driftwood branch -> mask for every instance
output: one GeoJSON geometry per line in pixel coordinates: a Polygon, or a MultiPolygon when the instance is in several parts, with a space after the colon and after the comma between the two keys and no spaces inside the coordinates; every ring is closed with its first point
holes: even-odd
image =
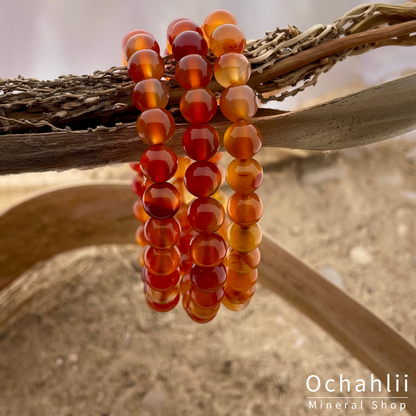
{"type": "MultiPolygon", "coordinates": [[[[416,128],[416,73],[357,93],[300,111],[283,113],[272,110],[261,110],[253,121],[261,129],[265,147],[282,147],[296,149],[323,150],[333,150],[365,145],[400,135],[416,128]]],[[[142,152],[147,147],[137,138],[134,122],[117,127],[111,128],[100,127],[94,130],[82,132],[60,131],[49,133],[0,135],[0,174],[54,170],[62,170],[72,168],[89,168],[109,164],[139,160],[142,152]]],[[[169,143],[178,154],[182,153],[181,138],[188,124],[178,124],[173,138],[169,143]]],[[[229,125],[227,121],[218,121],[212,125],[222,134],[229,125]]]]}
{"type": "MultiPolygon", "coordinates": [[[[131,214],[131,207],[136,197],[132,194],[129,184],[116,184],[86,185],[47,192],[19,204],[0,215],[0,228],[2,232],[0,247],[0,328],[4,328],[34,300],[48,293],[48,289],[60,284],[56,276],[20,275],[35,264],[63,252],[92,245],[115,244],[129,244],[134,242],[134,234],[137,222],[131,214]],[[66,238],[56,238],[64,234],[66,238]]],[[[385,374],[399,374],[402,381],[407,373],[410,384],[406,402],[408,411],[416,416],[416,395],[413,382],[416,378],[416,349],[399,334],[359,303],[266,235],[261,244],[262,260],[259,267],[259,282],[280,296],[320,326],[381,379],[385,379],[385,374]]]]}

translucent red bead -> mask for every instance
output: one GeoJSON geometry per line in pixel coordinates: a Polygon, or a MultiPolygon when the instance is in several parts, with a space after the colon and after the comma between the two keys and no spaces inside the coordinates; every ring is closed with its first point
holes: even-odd
{"type": "Polygon", "coordinates": [[[219,57],[224,54],[232,52],[235,53],[243,53],[246,45],[246,41],[245,36],[242,30],[237,26],[233,24],[224,24],[217,27],[212,33],[210,39],[210,47],[215,56],[219,57]]]}
{"type": "Polygon", "coordinates": [[[137,83],[134,88],[132,94],[133,101],[135,105],[140,111],[144,111],[149,109],[160,108],[165,108],[168,103],[169,99],[169,95],[168,90],[165,83],[153,78],[148,78],[150,79],[145,79],[137,83]]]}
{"type": "Polygon", "coordinates": [[[203,88],[194,88],[185,92],[181,98],[180,103],[180,109],[183,116],[186,120],[193,124],[203,123],[207,123],[215,116],[217,109],[217,102],[213,93],[207,89],[203,88]]]}
{"type": "Polygon", "coordinates": [[[198,54],[191,54],[183,57],[177,64],[175,70],[175,77],[180,86],[186,89],[201,87],[206,87],[212,79],[213,72],[210,64],[205,57],[198,54]]]}
{"type": "Polygon", "coordinates": [[[222,179],[220,171],[216,165],[207,161],[199,161],[191,164],[187,170],[185,176],[185,185],[190,193],[198,197],[208,197],[214,194],[220,187],[222,179]]]}
{"type": "Polygon", "coordinates": [[[133,81],[137,83],[145,79],[154,78],[159,80],[163,77],[164,73],[164,64],[163,60],[159,54],[153,50],[147,49],[142,49],[142,50],[135,52],[131,57],[128,62],[128,69],[129,75],[133,81]]]}
{"type": "Polygon", "coordinates": [[[189,157],[197,161],[203,161],[208,160],[215,156],[220,146],[220,139],[217,131],[212,127],[206,124],[196,124],[198,125],[193,125],[186,130],[183,136],[182,143],[184,150],[189,157]]]}
{"type": "Polygon", "coordinates": [[[165,182],[163,183],[154,183],[148,188],[146,190],[143,196],[143,208],[150,217],[161,220],[173,217],[179,209],[181,201],[178,190],[170,183],[165,182]]]}
{"type": "Polygon", "coordinates": [[[138,34],[131,37],[126,43],[124,49],[124,56],[127,61],[129,61],[130,57],[136,52],[140,50],[148,49],[153,50],[158,54],[160,53],[160,49],[158,44],[154,38],[150,35],[142,33],[143,34],[138,34]]]}
{"type": "Polygon", "coordinates": [[[190,253],[192,258],[197,265],[204,267],[212,267],[216,266],[221,263],[224,258],[226,254],[226,244],[223,238],[219,234],[214,233],[210,234],[197,234],[192,240],[190,248],[190,253]]]}
{"type": "Polygon", "coordinates": [[[145,238],[150,245],[155,248],[160,249],[167,249],[172,247],[178,243],[181,233],[181,228],[179,222],[174,218],[165,219],[161,220],[153,218],[150,218],[146,223],[143,230],[145,238]]]}
{"type": "Polygon", "coordinates": [[[262,138],[259,130],[254,125],[247,122],[238,122],[231,125],[226,131],[224,135],[224,146],[227,152],[233,157],[239,159],[247,159],[251,158],[258,153],[262,145],[262,138]]]}
{"type": "Polygon", "coordinates": [[[155,108],[144,111],[138,118],[136,125],[136,130],[139,138],[146,144],[150,145],[168,142],[173,136],[175,129],[175,123],[172,114],[164,109],[158,108],[155,108]]]}
{"type": "MultiPolygon", "coordinates": [[[[206,56],[208,50],[208,46],[206,40],[197,32],[188,30],[179,34],[173,41],[172,46],[172,51],[174,58],[178,61],[187,55],[196,54],[206,56]]],[[[180,24],[181,22],[177,23],[180,24]]]]}
{"type": "Polygon", "coordinates": [[[210,234],[215,232],[221,228],[225,218],[225,212],[222,204],[217,200],[211,197],[206,198],[197,198],[189,205],[188,216],[189,223],[197,232],[210,234]]]}
{"type": "Polygon", "coordinates": [[[246,121],[252,118],[256,114],[258,107],[258,101],[256,92],[250,87],[246,85],[232,85],[225,90],[221,95],[220,106],[222,114],[228,119],[234,122],[242,121],[246,121]]]}
{"type": "Polygon", "coordinates": [[[177,169],[178,164],[177,157],[174,151],[168,147],[162,144],[157,144],[150,147],[143,152],[140,162],[141,164],[143,174],[149,179],[154,182],[161,183],[167,181],[173,177],[177,169]]]}

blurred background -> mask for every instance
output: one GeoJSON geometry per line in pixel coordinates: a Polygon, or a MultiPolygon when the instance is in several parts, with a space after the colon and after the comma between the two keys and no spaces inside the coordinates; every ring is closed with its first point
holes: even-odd
{"type": "MultiPolygon", "coordinates": [[[[305,380],[313,373],[327,379],[339,377],[339,373],[352,380],[359,378],[369,379],[370,373],[324,332],[276,296],[260,286],[249,308],[238,314],[223,309],[209,325],[199,326],[190,321],[180,307],[167,314],[160,315],[149,310],[144,302],[141,279],[137,267],[137,248],[121,247],[90,248],[62,255],[32,271],[41,281],[42,275],[56,275],[57,285],[42,293],[11,326],[0,333],[0,415],[101,415],[308,415],[305,380]]],[[[258,159],[266,165],[266,177],[260,193],[265,205],[265,214],[261,222],[262,228],[391,325],[413,344],[416,338],[416,132],[376,145],[325,154],[276,150],[260,153],[258,159]]],[[[222,7],[234,13],[248,39],[263,37],[264,32],[291,24],[303,31],[317,23],[331,23],[362,2],[358,0],[265,0],[250,2],[246,0],[177,1],[107,0],[73,1],[39,0],[1,0],[0,33],[0,78],[11,78],[19,75],[49,80],[63,74],[86,74],[120,64],[120,45],[125,33],[140,27],[151,32],[164,49],[166,27],[175,17],[188,17],[201,24],[209,12],[222,7]]],[[[415,69],[416,48],[394,48],[390,47],[345,60],[319,79],[317,86],[273,106],[285,110],[296,110],[396,78],[415,69]]],[[[72,184],[130,179],[133,173],[127,166],[113,166],[86,171],[15,175],[0,178],[0,211],[35,193],[53,187],[72,184]]],[[[369,407],[353,414],[372,414],[369,407]]]]}

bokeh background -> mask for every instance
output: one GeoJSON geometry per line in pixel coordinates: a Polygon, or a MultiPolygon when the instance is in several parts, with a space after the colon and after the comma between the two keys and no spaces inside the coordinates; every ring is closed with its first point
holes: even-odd
{"type": "MultiPolygon", "coordinates": [[[[40,293],[13,324],[0,332],[0,415],[78,415],[294,415],[320,414],[307,410],[306,378],[313,373],[325,378],[338,378],[340,373],[352,380],[359,378],[369,379],[370,373],[324,332],[279,298],[260,286],[249,308],[238,314],[223,309],[212,323],[202,327],[190,322],[180,307],[168,314],[160,315],[149,311],[145,304],[137,262],[137,248],[131,247],[94,247],[62,255],[30,272],[41,282],[43,276],[56,275],[56,286],[40,293]]],[[[266,166],[266,178],[260,192],[265,205],[265,215],[261,222],[263,229],[369,308],[414,344],[416,337],[416,132],[381,144],[326,154],[277,150],[260,152],[259,158],[266,166]]],[[[1,0],[0,21],[0,78],[19,76],[51,79],[63,74],[85,74],[120,64],[120,41],[128,31],[138,28],[150,30],[163,47],[167,25],[176,17],[189,17],[201,24],[208,13],[217,8],[226,8],[235,14],[248,39],[262,37],[265,31],[291,24],[304,31],[316,23],[330,23],[362,2],[358,0],[262,0],[255,2],[244,0],[178,1],[106,0],[72,1],[40,0],[1,0]]],[[[273,106],[286,110],[295,110],[398,77],[416,68],[416,48],[386,48],[346,60],[321,77],[317,86],[273,106]]],[[[0,178],[0,210],[47,188],[71,184],[130,179],[133,174],[125,165],[84,171],[17,175],[0,178]]],[[[376,414],[367,402],[365,409],[354,414],[376,414]]]]}

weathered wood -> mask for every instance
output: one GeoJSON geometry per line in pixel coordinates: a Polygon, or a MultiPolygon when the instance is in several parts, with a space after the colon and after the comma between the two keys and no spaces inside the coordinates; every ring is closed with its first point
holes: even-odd
{"type": "MultiPolygon", "coordinates": [[[[36,263],[47,259],[62,252],[92,245],[134,243],[134,234],[137,223],[131,213],[131,207],[135,198],[128,184],[109,184],[86,185],[47,192],[17,205],[0,215],[0,228],[2,232],[0,244],[0,327],[4,327],[14,317],[24,310],[25,306],[51,286],[59,284],[54,276],[45,276],[42,281],[26,281],[18,276],[36,263]]],[[[406,373],[410,383],[406,403],[411,414],[416,416],[416,349],[399,334],[360,304],[266,235],[261,244],[262,260],[259,267],[259,282],[280,296],[320,326],[381,379],[385,379],[386,374],[400,374],[402,381],[406,373]]]]}
{"type": "MultiPolygon", "coordinates": [[[[365,145],[388,139],[416,129],[416,73],[353,94],[302,110],[284,113],[272,110],[261,110],[253,121],[262,132],[265,147],[281,147],[295,149],[318,150],[334,150],[365,145]]],[[[68,131],[37,134],[0,135],[0,174],[62,170],[73,168],[90,168],[109,164],[139,160],[142,152],[147,147],[137,138],[134,122],[118,128],[110,129],[97,129],[93,131],[75,132],[68,131]]],[[[189,124],[178,124],[173,139],[168,143],[178,154],[182,154],[181,142],[182,136],[189,124]]],[[[213,123],[222,137],[230,123],[225,121],[213,123]]]]}

